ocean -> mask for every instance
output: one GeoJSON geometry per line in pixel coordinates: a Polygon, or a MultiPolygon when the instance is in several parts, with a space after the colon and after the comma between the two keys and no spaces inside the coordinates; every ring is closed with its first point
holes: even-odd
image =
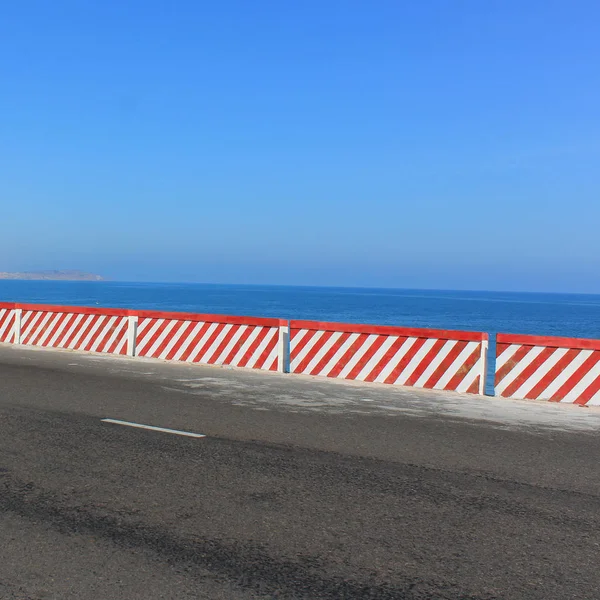
{"type": "MultiPolygon", "coordinates": [[[[284,318],[461,330],[486,331],[492,336],[498,332],[600,339],[600,295],[501,292],[309,287],[158,283],[31,281],[15,281],[1,280],[0,285],[0,301],[65,305],[96,306],[284,318]]],[[[491,375],[488,380],[487,392],[492,394],[491,375]]],[[[490,373],[493,373],[493,361],[489,362],[490,373]]]]}

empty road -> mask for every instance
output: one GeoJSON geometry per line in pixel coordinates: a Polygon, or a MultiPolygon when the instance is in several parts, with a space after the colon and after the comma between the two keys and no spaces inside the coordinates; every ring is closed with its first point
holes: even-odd
{"type": "Polygon", "coordinates": [[[600,410],[435,393],[315,379],[4,346],[0,345],[0,592],[1,600],[308,599],[525,599],[600,599],[600,410]],[[124,425],[120,421],[205,435],[198,438],[124,425]]]}

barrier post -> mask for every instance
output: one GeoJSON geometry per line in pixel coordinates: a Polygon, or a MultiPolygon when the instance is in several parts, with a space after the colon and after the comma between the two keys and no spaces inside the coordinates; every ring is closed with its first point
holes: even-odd
{"type": "Polygon", "coordinates": [[[288,321],[280,321],[279,329],[278,352],[278,364],[277,371],[283,373],[289,373],[290,342],[290,327],[288,321]]]}
{"type": "Polygon", "coordinates": [[[489,340],[487,337],[482,341],[481,348],[481,355],[482,373],[480,378],[479,391],[479,395],[485,395],[486,386],[487,378],[488,354],[489,348],[489,340]]]}
{"type": "Polygon", "coordinates": [[[138,315],[129,315],[128,318],[127,345],[127,355],[134,357],[136,354],[136,341],[137,333],[138,315]]]}
{"type": "Polygon", "coordinates": [[[19,308],[14,310],[14,315],[13,344],[21,344],[21,325],[22,309],[19,308]]]}

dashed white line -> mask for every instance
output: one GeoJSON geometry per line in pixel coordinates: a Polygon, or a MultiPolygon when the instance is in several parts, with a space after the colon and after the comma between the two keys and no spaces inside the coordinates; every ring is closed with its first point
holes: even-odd
{"type": "Polygon", "coordinates": [[[155,431],[189,437],[198,438],[207,437],[203,434],[158,427],[113,419],[101,419],[102,422],[126,426],[130,427],[143,429],[155,431]]]}

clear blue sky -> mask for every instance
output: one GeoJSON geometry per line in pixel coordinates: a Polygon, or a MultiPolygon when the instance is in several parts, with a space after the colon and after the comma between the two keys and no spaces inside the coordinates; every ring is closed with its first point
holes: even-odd
{"type": "Polygon", "coordinates": [[[600,292],[600,4],[595,0],[427,0],[410,2],[379,0],[226,1],[163,0],[25,0],[1,3],[0,14],[0,270],[79,268],[126,280],[223,282],[600,292]]]}

